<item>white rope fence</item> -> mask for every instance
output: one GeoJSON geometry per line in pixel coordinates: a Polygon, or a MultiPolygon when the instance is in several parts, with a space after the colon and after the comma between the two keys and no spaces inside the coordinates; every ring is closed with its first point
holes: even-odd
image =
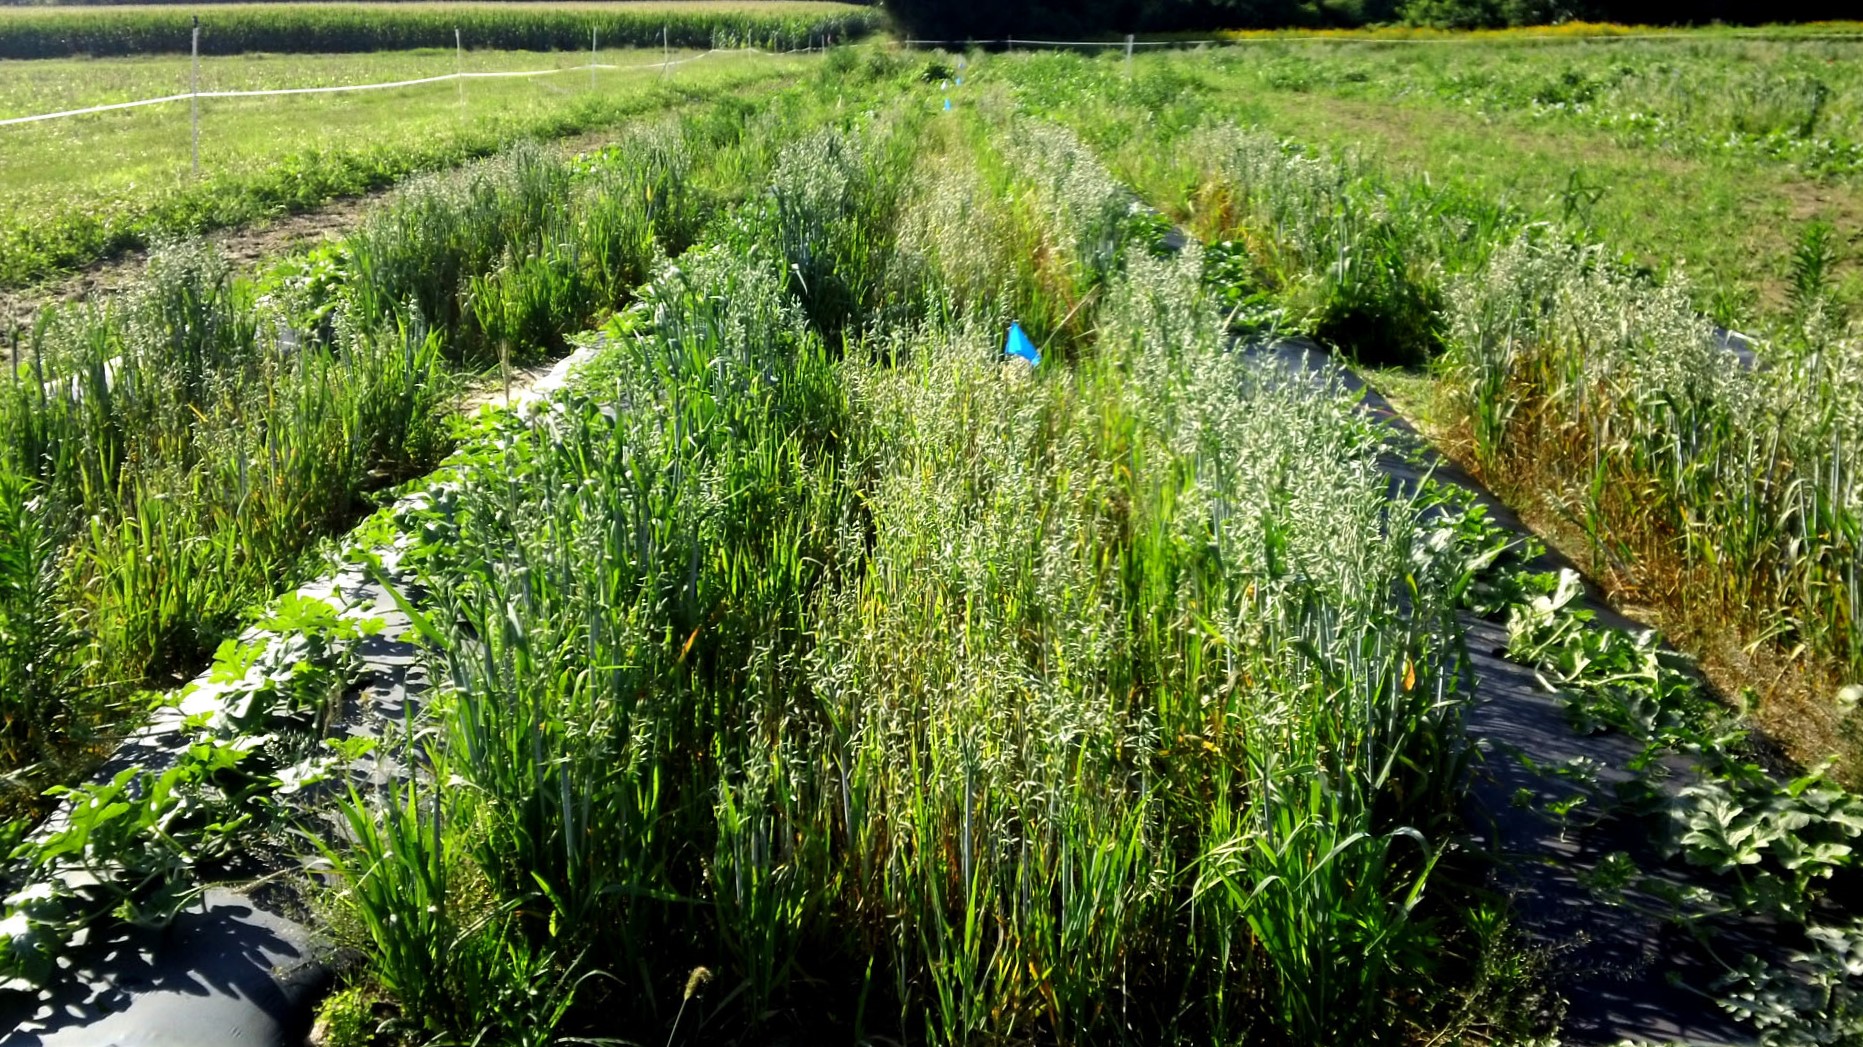
{"type": "Polygon", "coordinates": [[[0,127],[32,123],[126,109],[200,99],[240,98],[323,94],[394,89],[444,82],[480,79],[541,77],[573,72],[632,71],[652,69],[670,69],[718,55],[751,53],[776,56],[801,53],[800,49],[779,53],[751,48],[714,49],[686,59],[624,66],[591,62],[583,65],[538,70],[462,72],[392,82],[295,88],[190,92],[48,113],[0,119],[0,127]]]}

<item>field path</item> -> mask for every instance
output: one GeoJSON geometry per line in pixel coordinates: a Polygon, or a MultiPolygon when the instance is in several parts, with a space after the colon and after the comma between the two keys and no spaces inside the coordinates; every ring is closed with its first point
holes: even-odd
{"type": "MultiPolygon", "coordinates": [[[[1541,685],[1533,670],[1503,658],[1508,632],[1501,624],[1463,615],[1476,685],[1466,727],[1480,752],[1467,817],[1498,864],[1492,886],[1511,898],[1517,928],[1545,952],[1551,985],[1567,1002],[1559,1039],[1569,1045],[1610,1045],[1629,1040],[1711,1047],[1747,1047],[1758,1037],[1721,1010],[1708,992],[1724,968],[1694,937],[1659,916],[1661,902],[1649,895],[1630,894],[1640,906],[1608,904],[1584,883],[1611,853],[1626,852],[1646,874],[1686,887],[1690,871],[1664,858],[1651,821],[1614,808],[1612,790],[1635,777],[1628,767],[1642,746],[1620,733],[1580,735],[1569,726],[1561,699],[1541,685]],[[1588,791],[1559,772],[1582,762],[1595,769],[1597,786],[1588,791]],[[1548,809],[1583,792],[1588,798],[1563,819],[1548,809]]],[[[1399,490],[1413,489],[1426,476],[1472,491],[1496,523],[1525,538],[1533,534],[1508,507],[1432,447],[1381,395],[1309,342],[1288,340],[1260,350],[1290,369],[1337,375],[1347,387],[1362,394],[1363,409],[1390,429],[1400,453],[1387,454],[1379,464],[1399,490]]],[[[1715,943],[1726,960],[1781,952],[1764,925],[1732,922],[1716,929],[1715,943]]],[[[1602,626],[1639,631],[1645,627],[1610,608],[1590,585],[1582,603],[1602,626]]],[[[1692,768],[1676,759],[1661,787],[1672,796],[1691,780],[1692,768]]],[[[1574,565],[1549,550],[1534,567],[1541,571],[1574,565]]]]}

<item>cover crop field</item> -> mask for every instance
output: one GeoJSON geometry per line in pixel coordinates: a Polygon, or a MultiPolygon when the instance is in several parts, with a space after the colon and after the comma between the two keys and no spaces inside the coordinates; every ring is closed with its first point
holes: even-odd
{"type": "MultiPolygon", "coordinates": [[[[513,110],[446,154],[322,196],[397,183],[321,242],[238,264],[203,240],[163,241],[124,288],[39,309],[0,385],[0,760],[7,786],[0,1008],[27,1036],[144,1034],[166,1020],[163,976],[114,988],[124,954],[178,978],[223,963],[256,908],[302,937],[294,954],[251,947],[182,1007],[266,991],[293,1001],[276,1039],[359,1045],[528,1043],[1246,1044],[1856,1043],[1863,1034],[1860,763],[1863,356],[1848,205],[1861,80],[1817,64],[1859,44],[1701,37],[1669,42],[1468,45],[1448,52],[1295,41],[1142,56],[917,52],[878,42],[805,56],[709,57],[673,77],[501,85],[513,110]],[[1839,203],[1764,234],[1771,253],[1721,270],[1701,245],[1804,190],[1839,203]],[[1788,93],[1805,76],[1824,86],[1809,125],[1742,106],[1755,141],[1727,136],[1731,110],[1688,91],[1788,93]],[[1618,197],[1667,188],[1661,215],[1618,197]],[[600,146],[532,140],[603,128],[600,146]],[[1522,103],[1550,83],[1582,100],[1522,103]],[[1421,426],[1397,424],[1362,375],[1421,426]],[[1652,111],[1660,134],[1611,114],[1652,111]]],[[[140,94],[174,62],[145,58],[0,69],[25,107],[140,94]]],[[[224,58],[215,83],[333,82],[448,61],[420,54],[224,58]]],[[[452,82],[326,112],[332,138],[439,131],[460,118],[452,82]]],[[[217,160],[258,186],[281,177],[288,99],[258,103],[217,160]]]]}

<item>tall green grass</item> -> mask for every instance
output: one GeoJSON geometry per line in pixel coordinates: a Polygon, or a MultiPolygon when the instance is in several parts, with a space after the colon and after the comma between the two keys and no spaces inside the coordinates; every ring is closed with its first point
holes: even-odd
{"type": "Polygon", "coordinates": [[[81,745],[89,735],[84,715],[82,637],[59,600],[59,534],[65,528],[56,511],[39,496],[39,486],[0,463],[0,694],[7,695],[7,713],[0,736],[0,758],[9,769],[30,765],[76,742],[81,745]]]}
{"type": "Polygon", "coordinates": [[[263,314],[220,256],[206,248],[177,246],[155,256],[143,285],[120,302],[46,313],[31,335],[31,362],[0,383],[0,455],[10,473],[27,478],[54,524],[43,535],[57,546],[55,583],[38,595],[82,627],[91,653],[86,706],[92,716],[122,699],[122,691],[187,670],[217,643],[249,605],[272,594],[313,540],[352,521],[367,490],[418,471],[446,446],[439,420],[457,386],[445,378],[438,340],[418,325],[345,325],[333,339],[300,339],[281,319],[263,314]]]}
{"type": "MultiPolygon", "coordinates": [[[[1429,986],[1441,939],[1428,893],[1454,821],[1465,761],[1454,602],[1464,577],[1377,473],[1378,437],[1341,392],[1232,352],[1196,255],[1154,262],[1098,187],[1114,184],[1077,143],[1037,125],[911,117],[801,139],[769,172],[770,196],[656,276],[605,360],[532,417],[498,419],[401,525],[431,603],[424,623],[444,685],[435,712],[430,829],[395,844],[415,869],[457,859],[488,893],[430,901],[437,926],[396,919],[402,875],[364,845],[345,865],[362,944],[383,986],[430,986],[449,928],[499,925],[512,949],[553,956],[557,981],[581,986],[558,1035],[873,1037],[932,1042],[1338,1042],[1398,1038],[1409,993],[1429,986]],[[1053,308],[1033,295],[1062,285],[1093,300],[1093,326],[1070,344],[1078,362],[1029,373],[999,359],[1004,319],[1053,308]],[[1046,283],[968,274],[958,249],[979,229],[978,257],[1010,257],[1024,234],[1052,249],[1046,283]],[[822,258],[887,266],[876,292],[802,268],[822,258]],[[911,177],[970,162],[976,177],[911,177]]],[[[494,990],[465,984],[401,1002],[427,1034],[466,1040],[500,1026],[469,1002],[494,990]]],[[[381,810],[410,811],[415,798],[392,789],[381,810]]],[[[377,801],[356,800],[350,817],[366,824],[377,801]]]]}
{"type": "Polygon", "coordinates": [[[339,257],[349,276],[342,289],[348,304],[366,315],[388,315],[403,307],[442,330],[456,360],[527,359],[561,348],[561,331],[574,328],[621,302],[668,250],[682,251],[696,231],[702,204],[684,184],[690,161],[683,130],[669,127],[633,136],[580,165],[546,149],[522,148],[466,177],[443,177],[417,182],[344,241],[339,257]]]}
{"type": "Polygon", "coordinates": [[[216,4],[198,10],[176,6],[51,6],[0,7],[0,59],[189,53],[194,16],[202,18],[201,52],[210,56],[259,52],[319,54],[453,46],[455,29],[469,48],[586,51],[593,31],[605,47],[757,48],[788,50],[821,45],[826,37],[849,42],[878,31],[885,22],[877,7],[837,3],[716,2],[643,4],[340,4],[294,3],[216,4]]]}

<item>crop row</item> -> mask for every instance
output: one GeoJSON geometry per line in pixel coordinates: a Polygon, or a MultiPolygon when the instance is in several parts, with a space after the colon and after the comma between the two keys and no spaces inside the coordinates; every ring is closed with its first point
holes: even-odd
{"type": "Polygon", "coordinates": [[[573,161],[545,148],[527,147],[462,173],[414,182],[349,236],[246,282],[210,248],[180,245],[157,252],[141,285],[109,302],[45,310],[20,348],[23,358],[0,384],[0,511],[17,524],[1,536],[0,679],[10,683],[4,743],[9,812],[34,807],[33,793],[82,765],[138,690],[193,673],[246,609],[316,562],[304,560],[320,537],[339,532],[370,508],[374,494],[430,469],[451,444],[446,422],[467,374],[534,358],[559,346],[561,336],[623,304],[663,253],[680,251],[735,202],[743,174],[768,163],[767,127],[807,117],[796,101],[773,103],[764,117],[728,97],[671,131],[639,130],[614,149],[573,161]]]}
{"type": "Polygon", "coordinates": [[[1602,627],[1576,605],[1584,587],[1575,572],[1538,576],[1508,568],[1474,586],[1510,595],[1477,611],[1507,620],[1509,657],[1533,668],[1581,733],[1620,732],[1641,746],[1631,787],[1607,788],[1577,765],[1554,771],[1582,785],[1550,813],[1587,846],[1647,830],[1658,845],[1645,855],[1612,852],[1585,881],[1602,904],[1656,904],[1647,911],[1702,938],[1719,934],[1730,917],[1758,917],[1783,929],[1784,956],[1750,944],[1715,952],[1723,974],[1704,990],[1774,1045],[1840,1041],[1863,1029],[1863,999],[1854,967],[1842,963],[1863,941],[1848,900],[1863,806],[1831,778],[1858,779],[1855,714],[1863,665],[1858,554],[1863,528],[1856,467],[1861,336],[1830,296],[1827,249],[1811,237],[1799,250],[1789,311],[1766,342],[1741,353],[1695,311],[1683,281],[1656,279],[1559,225],[1528,224],[1503,205],[1448,185],[1394,177],[1361,160],[1310,151],[1204,111],[1195,83],[1129,77],[1114,64],[1035,59],[973,72],[982,87],[1008,79],[1026,103],[1068,119],[1117,157],[1118,166],[1212,239],[1210,279],[1238,322],[1264,338],[1294,328],[1368,364],[1429,364],[1435,396],[1421,398],[1439,432],[1509,499],[1540,513],[1612,587],[1657,605],[1734,701],[1713,703],[1686,660],[1664,649],[1658,635],[1602,627]],[[1746,713],[1803,761],[1789,773],[1764,767],[1746,713]],[[1136,107],[1162,116],[1134,134],[1136,107]]]}
{"type": "Polygon", "coordinates": [[[1166,200],[1222,253],[1231,297],[1241,316],[1304,330],[1367,364],[1432,365],[1438,374],[1438,424],[1498,491],[1521,504],[1543,507],[1600,576],[1645,605],[1655,605],[1733,695],[1752,685],[1761,718],[1809,764],[1840,755],[1855,776],[1856,748],[1831,695],[1863,675],[1863,517],[1856,456],[1863,443],[1856,406],[1863,340],[1833,296],[1829,235],[1813,227],[1797,251],[1789,305],[1755,361],[1737,354],[1696,310],[1681,276],[1662,281],[1557,223],[1531,223],[1505,203],[1421,178],[1395,177],[1360,159],[1314,151],[1224,122],[1193,85],[1164,75],[1128,81],[1115,66],[1062,57],[1028,60],[1009,73],[1031,105],[1064,117],[1117,153],[1122,174],[1166,200]],[[1171,113],[1154,134],[1133,136],[1129,117],[1137,104],[1171,113]]]}
{"type": "Polygon", "coordinates": [[[1011,118],[961,123],[926,106],[801,137],[784,147],[760,199],[714,241],[659,272],[605,355],[535,421],[508,419],[450,469],[425,506],[393,519],[404,561],[418,564],[437,672],[435,777],[461,787],[349,802],[360,845],[334,856],[370,975],[428,1035],[466,1039],[489,1027],[594,1035],[695,1023],[757,1035],[890,1034],[930,1042],[1090,1039],[1129,1029],[1149,1040],[1225,1042],[1252,1030],[1292,1042],[1323,1042],[1393,1025],[1397,993],[1431,982],[1420,950],[1437,932],[1418,912],[1454,816],[1464,763],[1454,602],[1465,571],[1453,552],[1432,551],[1410,505],[1391,505],[1373,464],[1379,443],[1343,396],[1228,351],[1220,309],[1202,290],[1200,257],[1157,260],[1124,192],[1070,133],[1011,118]],[[1062,361],[1029,375],[997,349],[1009,316],[1047,317],[1034,336],[1062,361]],[[481,962],[516,950],[527,966],[481,962]]]}
{"type": "Polygon", "coordinates": [[[201,52],[210,56],[249,53],[343,53],[453,46],[456,29],[470,47],[532,51],[587,50],[593,32],[604,46],[699,48],[757,46],[779,51],[819,44],[826,38],[853,40],[877,31],[883,23],[877,8],[835,3],[736,3],[724,2],[645,5],[475,4],[362,4],[276,3],[215,5],[200,11],[180,6],[0,8],[0,59],[188,53],[196,14],[202,14],[201,52]]]}

